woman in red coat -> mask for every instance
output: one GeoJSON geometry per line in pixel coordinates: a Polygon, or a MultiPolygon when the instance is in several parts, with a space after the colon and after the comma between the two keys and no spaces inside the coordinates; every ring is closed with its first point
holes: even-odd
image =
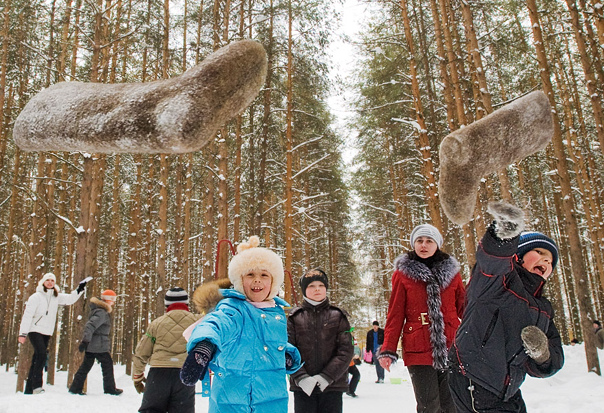
{"type": "Polygon", "coordinates": [[[448,389],[447,352],[452,343],[465,306],[465,292],[459,271],[460,266],[457,260],[440,250],[444,239],[436,227],[428,224],[416,226],[411,234],[410,239],[413,250],[398,257],[395,262],[395,270],[392,280],[392,291],[388,310],[384,341],[378,358],[382,367],[389,371],[390,365],[398,359],[397,350],[398,342],[402,335],[403,360],[409,371],[414,389],[418,412],[436,413],[445,412],[456,412],[448,389]]]}

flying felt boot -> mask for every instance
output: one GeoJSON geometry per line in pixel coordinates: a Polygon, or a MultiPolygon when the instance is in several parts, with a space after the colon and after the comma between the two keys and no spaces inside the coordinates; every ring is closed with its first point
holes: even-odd
{"type": "Polygon", "coordinates": [[[440,144],[440,175],[438,187],[440,202],[445,213],[450,220],[460,226],[472,220],[480,180],[485,176],[498,171],[546,147],[553,135],[554,129],[550,103],[544,92],[535,91],[506,105],[485,117],[446,136],[440,144]]]}
{"type": "Polygon", "coordinates": [[[204,61],[177,77],[145,83],[129,83],[111,84],[72,82],[60,82],[40,92],[31,99],[15,121],[13,136],[18,147],[26,151],[81,151],[99,153],[184,153],[199,150],[212,139],[218,129],[248,106],[257,95],[264,83],[267,67],[266,53],[261,43],[249,40],[242,40],[228,45],[212,53],[204,61]]]}

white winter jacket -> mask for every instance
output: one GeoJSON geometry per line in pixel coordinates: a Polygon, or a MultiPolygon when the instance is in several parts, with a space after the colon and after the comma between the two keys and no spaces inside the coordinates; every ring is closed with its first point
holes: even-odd
{"type": "Polygon", "coordinates": [[[19,335],[26,335],[30,332],[35,332],[49,336],[53,334],[55,328],[58,305],[70,305],[76,302],[83,292],[79,293],[75,290],[70,294],[60,293],[55,297],[53,288],[45,292],[43,286],[38,286],[35,293],[30,296],[26,304],[25,310],[20,324],[19,335]]]}

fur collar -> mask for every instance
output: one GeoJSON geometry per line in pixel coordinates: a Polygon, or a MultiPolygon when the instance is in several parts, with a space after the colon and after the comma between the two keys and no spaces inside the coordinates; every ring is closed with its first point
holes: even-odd
{"type": "Polygon", "coordinates": [[[112,311],[112,306],[111,306],[103,301],[95,297],[93,297],[90,299],[90,303],[102,308],[108,312],[109,313],[113,312],[112,311]]]}
{"type": "Polygon", "coordinates": [[[459,271],[461,267],[458,261],[454,258],[450,256],[446,259],[435,263],[432,269],[429,268],[424,264],[410,258],[406,252],[395,260],[395,269],[400,271],[407,277],[413,280],[429,283],[437,282],[441,289],[447,288],[451,283],[459,271]]]}
{"type": "Polygon", "coordinates": [[[213,310],[218,303],[224,298],[222,292],[221,294],[220,289],[226,289],[232,287],[231,281],[227,278],[204,283],[195,290],[192,297],[192,302],[194,303],[195,307],[198,312],[206,314],[213,310]]]}
{"type": "Polygon", "coordinates": [[[442,311],[442,306],[441,291],[447,288],[460,270],[459,262],[450,256],[444,260],[435,262],[431,268],[420,262],[410,258],[409,254],[405,254],[396,259],[395,264],[395,268],[401,272],[404,276],[412,280],[426,283],[427,304],[428,316],[430,321],[429,326],[429,335],[432,351],[433,367],[438,370],[443,370],[447,368],[447,353],[444,317],[442,311]]]}

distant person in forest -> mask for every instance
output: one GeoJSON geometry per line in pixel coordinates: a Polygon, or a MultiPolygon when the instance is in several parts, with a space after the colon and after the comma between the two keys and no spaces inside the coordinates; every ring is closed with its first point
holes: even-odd
{"type": "Polygon", "coordinates": [[[199,380],[203,380],[204,394],[210,393],[209,413],[249,412],[262,413],[288,413],[288,397],[286,375],[295,372],[300,366],[300,356],[298,350],[287,342],[287,321],[283,307],[289,305],[277,296],[284,280],[284,272],[281,258],[274,252],[266,248],[259,247],[259,237],[251,236],[248,242],[241,243],[237,248],[238,252],[230,261],[228,269],[228,279],[234,288],[219,284],[224,280],[201,284],[192,296],[197,310],[207,313],[202,319],[185,331],[188,354],[180,373],[181,381],[188,386],[195,386],[199,380]],[[208,368],[214,373],[210,391],[205,387],[209,381],[208,368]]]}
{"type": "Polygon", "coordinates": [[[490,204],[488,210],[495,218],[480,241],[476,254],[476,261],[467,290],[467,308],[449,354],[450,364],[450,388],[458,412],[488,411],[493,412],[527,412],[520,388],[527,374],[534,377],[548,377],[560,370],[564,361],[561,339],[553,320],[554,314],[551,304],[543,295],[543,287],[555,268],[558,260],[558,247],[552,239],[539,232],[522,232],[524,227],[524,215],[521,209],[502,202],[490,204]]]}
{"type": "Polygon", "coordinates": [[[47,349],[50,338],[54,332],[59,304],[63,306],[74,304],[84,292],[86,281],[81,282],[75,291],[70,294],[61,293],[56,283],[55,274],[47,273],[39,281],[35,293],[30,296],[27,302],[20,325],[18,342],[23,345],[28,337],[34,351],[30,368],[26,383],[24,394],[39,394],[44,392],[43,386],[43,372],[47,359],[47,349]]]}
{"type": "Polygon", "coordinates": [[[443,243],[443,237],[437,228],[428,224],[415,226],[410,236],[411,250],[395,259],[395,269],[392,279],[392,292],[389,304],[383,344],[378,356],[381,365],[389,371],[391,364],[398,359],[397,347],[402,334],[402,355],[405,365],[409,371],[417,405],[417,412],[436,413],[456,413],[448,386],[448,369],[447,356],[465,307],[465,292],[460,272],[460,265],[457,260],[441,250],[443,243]]]}
{"type": "Polygon", "coordinates": [[[94,364],[95,359],[100,363],[102,371],[104,394],[119,395],[124,391],[116,387],[114,376],[113,361],[110,354],[111,346],[110,333],[112,325],[110,314],[116,301],[117,295],[113,290],[104,290],[101,294],[101,298],[92,297],[90,301],[90,312],[88,320],[84,328],[83,337],[77,349],[81,352],[85,352],[83,361],[79,368],[75,374],[69,390],[72,394],[84,395],[83,389],[85,381],[89,372],[94,364]]]}
{"type": "Polygon", "coordinates": [[[289,342],[299,349],[303,364],[299,370],[290,376],[290,389],[294,395],[294,413],[341,413],[343,406],[342,394],[348,391],[348,368],[354,352],[351,330],[347,315],[344,311],[330,303],[327,297],[328,277],[322,269],[316,268],[308,271],[301,277],[299,282],[304,298],[303,304],[291,310],[287,323],[289,342]]]}
{"type": "Polygon", "coordinates": [[[372,323],[372,329],[367,332],[366,339],[366,353],[371,353],[372,362],[375,366],[377,377],[375,383],[384,383],[384,368],[380,364],[378,360],[377,355],[384,341],[384,329],[379,327],[379,323],[377,320],[372,323]]]}
{"type": "Polygon", "coordinates": [[[356,390],[358,384],[360,380],[361,375],[359,370],[357,366],[361,364],[361,351],[355,338],[354,343],[354,354],[352,359],[349,365],[348,372],[351,376],[348,383],[348,391],[345,393],[349,396],[354,398],[357,397],[356,390]]]}
{"type": "Polygon", "coordinates": [[[602,329],[602,326],[600,321],[598,320],[594,320],[593,323],[594,331],[596,339],[596,346],[600,349],[604,349],[604,329],[602,329]]]}
{"type": "Polygon", "coordinates": [[[189,296],[183,288],[175,287],[167,291],[164,298],[166,313],[151,322],[137,346],[134,355],[132,377],[134,386],[138,393],[143,393],[143,397],[139,412],[150,413],[164,413],[168,412],[189,413],[195,413],[195,387],[185,386],[181,381],[179,376],[180,370],[187,355],[186,346],[187,342],[183,335],[184,330],[197,321],[200,317],[189,312],[189,296]],[[145,368],[147,364],[151,366],[145,379],[145,368]]]}

